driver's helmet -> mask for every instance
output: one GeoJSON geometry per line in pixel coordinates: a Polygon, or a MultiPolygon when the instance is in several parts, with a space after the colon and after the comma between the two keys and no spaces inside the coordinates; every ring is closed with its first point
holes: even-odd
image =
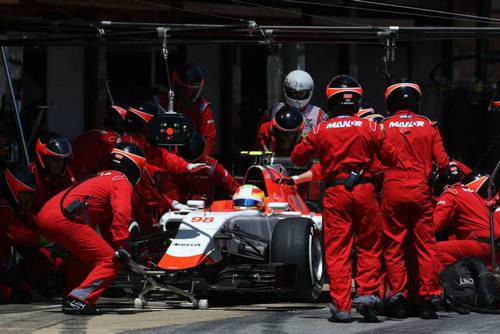
{"type": "Polygon", "coordinates": [[[250,184],[246,184],[239,187],[234,194],[232,199],[234,208],[241,210],[261,210],[264,205],[265,195],[263,191],[258,187],[250,184]]]}

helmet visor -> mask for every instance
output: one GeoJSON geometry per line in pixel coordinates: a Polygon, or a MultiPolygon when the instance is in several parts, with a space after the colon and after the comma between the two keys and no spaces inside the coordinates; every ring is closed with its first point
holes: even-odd
{"type": "Polygon", "coordinates": [[[261,204],[261,202],[257,200],[253,199],[246,199],[240,198],[242,199],[237,199],[233,200],[233,202],[234,206],[241,207],[259,207],[261,204]]]}
{"type": "Polygon", "coordinates": [[[285,87],[285,91],[287,96],[292,99],[299,100],[304,100],[308,99],[311,95],[312,90],[296,90],[289,87],[285,87]]]}

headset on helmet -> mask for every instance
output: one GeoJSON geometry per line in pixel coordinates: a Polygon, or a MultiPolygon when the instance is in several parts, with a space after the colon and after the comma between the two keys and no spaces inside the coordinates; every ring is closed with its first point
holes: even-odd
{"type": "Polygon", "coordinates": [[[49,157],[53,158],[62,159],[66,160],[72,157],[72,148],[71,144],[69,140],[63,136],[55,133],[50,133],[39,136],[35,145],[36,159],[37,164],[43,169],[47,168],[45,159],[49,157]]]}
{"type": "MultiPolygon", "coordinates": [[[[488,189],[488,184],[490,176],[489,174],[479,171],[475,172],[472,172],[462,179],[462,184],[467,187],[473,190],[477,193],[482,197],[486,199],[488,195],[487,191],[488,189]]],[[[496,189],[493,189],[493,193],[495,193],[496,189]]]]}
{"type": "Polygon", "coordinates": [[[137,184],[140,179],[143,170],[145,166],[146,162],[145,156],[142,150],[137,146],[133,144],[123,142],[116,145],[113,149],[111,153],[111,157],[110,168],[121,172],[126,175],[128,179],[133,185],[137,184]]]}
{"type": "Polygon", "coordinates": [[[285,78],[283,85],[283,91],[285,98],[286,104],[291,107],[295,107],[301,109],[305,107],[311,100],[314,88],[314,82],[310,74],[304,71],[300,70],[294,70],[289,73],[285,78]]]}
{"type": "Polygon", "coordinates": [[[247,184],[239,187],[234,194],[232,198],[233,202],[233,206],[237,209],[242,210],[250,210],[252,209],[257,210],[261,210],[264,206],[265,194],[261,189],[253,185],[247,184]]]}
{"type": "Polygon", "coordinates": [[[35,197],[37,191],[37,187],[35,177],[26,167],[22,168],[7,168],[4,172],[4,178],[7,190],[7,196],[11,204],[16,207],[20,207],[25,209],[29,209],[35,197]]]}
{"type": "Polygon", "coordinates": [[[172,81],[173,88],[177,99],[191,104],[195,102],[200,95],[205,83],[203,72],[199,66],[193,63],[189,63],[182,65],[175,69],[173,74],[172,81]]]}
{"type": "Polygon", "coordinates": [[[185,145],[179,146],[178,153],[184,159],[189,162],[193,162],[198,161],[203,157],[205,150],[206,146],[206,142],[202,135],[196,132],[194,132],[189,142],[185,145]]]}
{"type": "Polygon", "coordinates": [[[327,104],[328,104],[327,112],[331,118],[332,117],[343,115],[355,115],[359,110],[362,98],[363,91],[362,88],[356,79],[348,75],[338,75],[331,79],[327,86],[326,91],[327,104]]]}
{"type": "Polygon", "coordinates": [[[125,122],[128,130],[132,132],[138,133],[142,133],[151,120],[158,112],[158,106],[153,100],[147,100],[141,103],[134,103],[128,107],[127,112],[125,118],[125,122]]]}
{"type": "Polygon", "coordinates": [[[394,113],[400,110],[409,110],[414,112],[418,112],[422,95],[420,86],[416,83],[408,80],[402,80],[387,87],[385,94],[385,99],[387,108],[390,113],[394,113]]]}

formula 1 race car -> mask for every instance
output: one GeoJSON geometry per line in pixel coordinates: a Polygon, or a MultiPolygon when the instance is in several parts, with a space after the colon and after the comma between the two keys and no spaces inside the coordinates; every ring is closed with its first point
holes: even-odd
{"type": "Polygon", "coordinates": [[[264,210],[239,210],[234,208],[231,200],[214,201],[210,207],[205,207],[203,201],[188,201],[189,209],[165,213],[160,220],[163,232],[136,240],[136,245],[151,245],[154,240],[160,240],[159,250],[162,255],[145,266],[129,260],[130,268],[141,275],[143,287],[134,303],[137,308],[142,308],[151,300],[173,295],[190,300],[195,307],[203,308],[208,307],[208,297],[211,292],[277,292],[292,300],[311,302],[318,298],[322,289],[324,274],[321,215],[310,211],[294,186],[289,186],[279,181],[287,174],[280,166],[267,166],[255,165],[248,169],[243,183],[257,186],[265,192],[264,210]]]}

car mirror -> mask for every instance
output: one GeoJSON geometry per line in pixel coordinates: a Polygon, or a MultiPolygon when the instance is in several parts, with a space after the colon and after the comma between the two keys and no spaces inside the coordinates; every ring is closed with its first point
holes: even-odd
{"type": "Polygon", "coordinates": [[[281,210],[279,211],[286,211],[290,208],[288,203],[286,202],[270,202],[267,207],[273,211],[281,210]]]}
{"type": "Polygon", "coordinates": [[[205,207],[205,202],[202,200],[189,200],[188,199],[187,204],[190,209],[204,209],[205,207]]]}

